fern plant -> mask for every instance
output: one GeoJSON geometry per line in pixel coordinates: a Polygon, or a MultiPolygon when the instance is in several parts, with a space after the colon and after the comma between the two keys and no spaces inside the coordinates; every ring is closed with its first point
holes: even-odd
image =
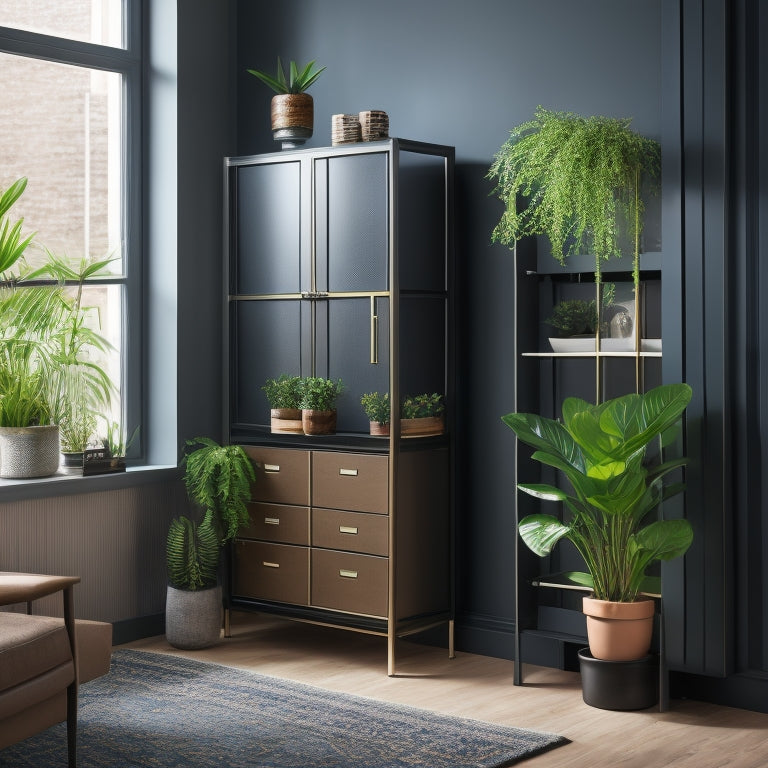
{"type": "Polygon", "coordinates": [[[212,513],[208,511],[199,525],[185,516],[173,519],[169,527],[166,546],[168,581],[175,589],[194,590],[205,589],[216,585],[219,557],[219,539],[212,523],[212,513]]]}
{"type": "Polygon", "coordinates": [[[554,112],[538,106],[534,119],[515,127],[493,160],[487,178],[497,180],[494,192],[505,203],[505,209],[492,234],[492,240],[510,246],[523,236],[543,234],[550,239],[553,258],[563,265],[569,255],[591,251],[595,258],[595,280],[600,283],[601,261],[620,256],[619,234],[623,224],[634,243],[633,279],[639,283],[639,247],[644,210],[640,189],[643,178],[647,177],[653,182],[658,178],[660,167],[660,145],[656,142],[629,129],[630,120],[598,116],[584,117],[568,112],[554,112]],[[521,197],[528,200],[521,210],[518,206],[521,197]]]}
{"type": "Polygon", "coordinates": [[[251,497],[251,484],[255,479],[253,464],[241,446],[237,445],[222,446],[208,437],[199,437],[187,442],[187,446],[199,445],[182,459],[182,465],[185,469],[184,481],[190,500],[210,515],[212,524],[221,546],[235,537],[240,526],[248,524],[249,516],[247,504],[251,497]]]}

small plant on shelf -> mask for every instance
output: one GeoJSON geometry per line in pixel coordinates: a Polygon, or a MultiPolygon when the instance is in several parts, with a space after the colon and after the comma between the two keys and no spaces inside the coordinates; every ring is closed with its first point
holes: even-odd
{"type": "Polygon", "coordinates": [[[301,392],[300,407],[304,410],[329,411],[335,409],[337,400],[343,391],[344,387],[342,379],[334,380],[319,377],[306,377],[303,381],[301,392]]]}
{"type": "Polygon", "coordinates": [[[401,405],[401,418],[408,419],[436,417],[442,415],[445,409],[444,399],[442,395],[437,393],[426,393],[413,396],[409,396],[404,399],[401,405]]]}
{"type": "MultiPolygon", "coordinates": [[[[593,299],[589,300],[577,299],[564,299],[554,306],[551,316],[544,321],[557,330],[560,337],[568,337],[587,334],[592,336],[597,332],[598,323],[597,302],[593,299]]],[[[615,283],[605,283],[603,287],[603,312],[615,302],[615,283]]],[[[605,329],[605,322],[601,326],[601,334],[605,329]]]]}
{"type": "Polygon", "coordinates": [[[294,60],[290,62],[287,78],[280,58],[278,56],[276,76],[274,77],[260,70],[248,69],[247,71],[259,79],[277,94],[297,94],[305,92],[319,77],[326,67],[314,68],[315,60],[310,61],[301,71],[294,60]]]}
{"type": "Polygon", "coordinates": [[[295,409],[300,410],[303,380],[298,376],[290,376],[283,373],[276,379],[268,379],[262,388],[272,409],[295,409]]]}
{"type": "Polygon", "coordinates": [[[377,423],[381,425],[389,424],[391,419],[390,400],[388,392],[383,394],[376,392],[363,394],[361,398],[361,404],[370,422],[377,423]]]}

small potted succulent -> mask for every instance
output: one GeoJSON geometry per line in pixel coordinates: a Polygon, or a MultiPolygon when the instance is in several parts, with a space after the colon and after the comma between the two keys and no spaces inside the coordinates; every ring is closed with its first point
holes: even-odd
{"type": "Polygon", "coordinates": [[[389,427],[391,417],[389,392],[382,394],[376,392],[363,394],[361,398],[361,404],[370,422],[370,434],[378,436],[388,436],[390,431],[389,427]]]}
{"type": "Polygon", "coordinates": [[[336,409],[336,402],[344,387],[341,379],[333,380],[320,377],[307,377],[303,380],[300,403],[302,410],[302,425],[304,434],[308,435],[329,434],[335,433],[337,416],[336,409]]]}
{"type": "Polygon", "coordinates": [[[302,417],[300,404],[303,381],[301,377],[282,374],[276,379],[268,379],[262,388],[270,405],[271,411],[271,432],[301,433],[303,431],[302,424],[302,417]]]}
{"type": "Polygon", "coordinates": [[[310,62],[300,71],[295,61],[291,61],[287,78],[281,61],[278,56],[276,77],[252,68],[246,71],[258,78],[276,93],[271,102],[271,124],[274,140],[282,142],[282,149],[291,149],[301,145],[313,135],[313,123],[314,113],[312,96],[304,92],[317,80],[326,67],[316,69],[314,60],[310,62]]]}
{"type": "Polygon", "coordinates": [[[407,397],[401,403],[401,436],[419,436],[440,434],[444,433],[444,413],[445,407],[443,395],[436,393],[426,393],[407,397]]]}

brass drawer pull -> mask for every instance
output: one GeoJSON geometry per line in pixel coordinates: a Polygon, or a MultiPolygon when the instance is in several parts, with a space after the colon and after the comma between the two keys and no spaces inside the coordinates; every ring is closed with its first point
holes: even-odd
{"type": "Polygon", "coordinates": [[[339,468],[339,476],[352,476],[356,477],[358,474],[358,469],[353,469],[339,468]]]}
{"type": "Polygon", "coordinates": [[[358,572],[354,570],[340,569],[339,572],[340,577],[356,579],[358,576],[358,572]]]}
{"type": "Polygon", "coordinates": [[[358,528],[356,527],[345,526],[341,525],[339,528],[339,532],[343,534],[347,534],[356,535],[358,534],[358,528]]]}
{"type": "Polygon", "coordinates": [[[271,568],[279,568],[281,564],[272,562],[267,561],[263,561],[263,566],[271,568]]]}
{"type": "Polygon", "coordinates": [[[268,525],[279,525],[280,523],[280,519],[278,518],[266,517],[264,519],[264,523],[268,525]]]}
{"type": "Polygon", "coordinates": [[[280,467],[279,465],[271,464],[266,464],[265,462],[264,467],[264,471],[267,472],[278,472],[280,471],[280,467]]]}

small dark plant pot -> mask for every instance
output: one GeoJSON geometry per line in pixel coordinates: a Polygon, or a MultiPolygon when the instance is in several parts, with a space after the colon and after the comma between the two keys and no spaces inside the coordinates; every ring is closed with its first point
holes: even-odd
{"type": "Polygon", "coordinates": [[[594,658],[586,647],[578,652],[582,681],[582,695],[585,703],[596,708],[616,711],[639,710],[650,708],[658,702],[658,657],[652,653],[635,661],[610,661],[594,658]]]}
{"type": "Polygon", "coordinates": [[[84,455],[82,451],[78,452],[62,452],[61,457],[62,457],[61,466],[67,470],[83,470],[84,455]]]}
{"type": "Polygon", "coordinates": [[[313,435],[334,434],[336,430],[337,414],[337,410],[327,410],[327,411],[308,409],[302,410],[302,424],[304,435],[313,435]]]}

